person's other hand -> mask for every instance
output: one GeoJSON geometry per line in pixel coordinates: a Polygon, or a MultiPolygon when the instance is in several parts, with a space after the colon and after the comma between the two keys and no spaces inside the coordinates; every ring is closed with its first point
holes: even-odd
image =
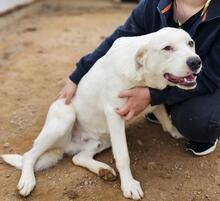
{"type": "Polygon", "coordinates": [[[116,108],[116,113],[120,115],[123,119],[127,121],[130,120],[137,115],[143,111],[150,103],[150,93],[149,88],[145,87],[138,87],[131,89],[122,91],[119,95],[120,98],[128,98],[126,104],[121,108],[116,108]]]}
{"type": "Polygon", "coordinates": [[[61,98],[65,99],[65,104],[67,104],[67,105],[71,103],[71,100],[75,94],[77,87],[77,85],[69,79],[66,82],[65,86],[63,88],[59,93],[57,98],[59,99],[63,99],[61,98]]]}

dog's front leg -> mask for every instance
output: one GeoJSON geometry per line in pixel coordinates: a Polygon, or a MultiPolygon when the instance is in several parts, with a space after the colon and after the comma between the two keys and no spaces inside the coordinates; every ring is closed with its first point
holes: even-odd
{"type": "Polygon", "coordinates": [[[116,166],[119,172],[121,181],[121,186],[123,193],[126,198],[130,198],[136,200],[140,200],[143,196],[143,192],[139,182],[134,179],[131,172],[130,165],[130,160],[127,146],[125,130],[125,123],[123,119],[114,111],[113,107],[109,106],[108,105],[105,109],[105,113],[107,118],[108,125],[110,133],[112,146],[113,154],[116,162],[116,166]]]}

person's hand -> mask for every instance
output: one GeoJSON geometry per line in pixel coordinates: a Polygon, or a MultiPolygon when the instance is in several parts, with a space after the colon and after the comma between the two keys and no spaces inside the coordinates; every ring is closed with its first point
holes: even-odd
{"type": "Polygon", "coordinates": [[[131,89],[122,91],[119,95],[120,98],[128,98],[126,104],[121,108],[117,108],[115,109],[116,113],[120,115],[123,119],[127,121],[132,119],[135,116],[142,112],[150,103],[150,95],[149,88],[143,87],[139,87],[131,89]]]}
{"type": "Polygon", "coordinates": [[[65,104],[67,104],[67,105],[71,103],[71,100],[72,98],[75,94],[77,87],[77,85],[69,79],[66,82],[65,86],[63,88],[59,93],[58,95],[58,99],[60,99],[64,98],[65,100],[65,104]]]}

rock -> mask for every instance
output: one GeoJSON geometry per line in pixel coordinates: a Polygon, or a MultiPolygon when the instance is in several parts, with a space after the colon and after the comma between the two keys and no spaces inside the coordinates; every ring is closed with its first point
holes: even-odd
{"type": "Polygon", "coordinates": [[[8,178],[12,175],[8,174],[5,174],[7,175],[4,177],[8,178]]]}
{"type": "Polygon", "coordinates": [[[65,195],[71,200],[73,200],[79,197],[78,193],[76,191],[70,190],[68,191],[63,193],[63,195],[65,195]]]}
{"type": "Polygon", "coordinates": [[[187,171],[185,171],[185,177],[188,179],[192,178],[191,177],[190,173],[187,169],[187,171]]]}
{"type": "Polygon", "coordinates": [[[187,175],[186,178],[189,179],[192,177],[189,175],[187,175]]]}
{"type": "Polygon", "coordinates": [[[143,144],[143,142],[139,139],[138,138],[137,142],[139,146],[142,146],[143,144]]]}
{"type": "Polygon", "coordinates": [[[114,158],[111,158],[110,160],[110,164],[113,164],[114,162],[114,158]]]}
{"type": "Polygon", "coordinates": [[[106,38],[106,36],[100,36],[101,41],[102,40],[105,40],[106,38]]]}
{"type": "Polygon", "coordinates": [[[147,168],[148,167],[150,169],[154,169],[156,166],[156,162],[148,162],[147,168]]]}
{"type": "Polygon", "coordinates": [[[3,148],[7,148],[11,145],[7,142],[3,144],[3,148]]]}
{"type": "MultiPolygon", "coordinates": [[[[44,54],[44,51],[42,50],[38,50],[37,53],[40,54],[44,54]]],[[[32,112],[33,114],[33,111],[32,112]]]]}
{"type": "Polygon", "coordinates": [[[28,27],[24,29],[23,32],[36,32],[37,30],[37,28],[35,27],[28,27]]]}
{"type": "Polygon", "coordinates": [[[207,194],[205,194],[205,198],[208,200],[210,200],[210,196],[207,194]]]}

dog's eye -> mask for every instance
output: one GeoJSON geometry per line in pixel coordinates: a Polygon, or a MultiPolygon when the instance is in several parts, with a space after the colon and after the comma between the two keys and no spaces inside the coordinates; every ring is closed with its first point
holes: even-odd
{"type": "Polygon", "coordinates": [[[174,49],[172,46],[168,45],[166,46],[161,50],[169,51],[173,51],[174,49]]]}
{"type": "Polygon", "coordinates": [[[193,41],[189,41],[188,44],[190,47],[194,47],[194,42],[193,41]]]}

